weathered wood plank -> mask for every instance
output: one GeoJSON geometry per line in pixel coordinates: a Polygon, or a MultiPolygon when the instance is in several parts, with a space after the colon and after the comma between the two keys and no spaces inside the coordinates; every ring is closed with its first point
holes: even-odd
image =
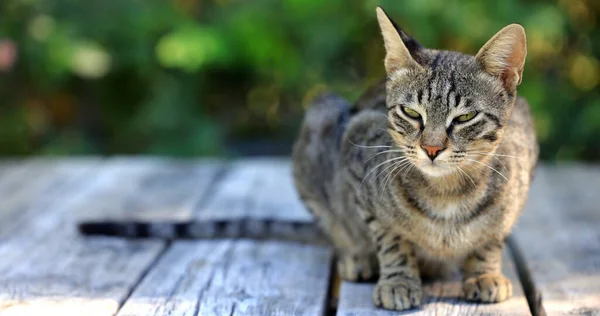
{"type": "Polygon", "coordinates": [[[223,240],[221,241],[183,241],[175,242],[154,268],[148,274],[119,312],[120,316],[133,315],[324,315],[325,305],[332,255],[331,250],[323,247],[271,241],[261,242],[245,240],[223,240]]]}
{"type": "Polygon", "coordinates": [[[300,201],[298,197],[293,183],[291,171],[291,162],[287,159],[263,158],[244,160],[234,162],[228,172],[219,183],[210,198],[194,212],[194,218],[198,220],[233,219],[239,218],[268,219],[280,221],[305,222],[311,222],[312,218],[300,201]]]}
{"type": "Polygon", "coordinates": [[[87,189],[92,187],[84,185],[91,180],[83,178],[92,168],[99,165],[100,161],[96,159],[55,160],[51,159],[31,159],[25,161],[11,170],[10,174],[6,174],[5,180],[0,187],[0,196],[2,200],[0,207],[0,240],[13,237],[21,231],[31,232],[24,228],[33,220],[39,219],[40,215],[49,212],[55,212],[50,204],[68,204],[87,189]],[[74,188],[82,189],[70,191],[74,188]],[[78,182],[77,186],[74,182],[78,182]]]}
{"type": "Polygon", "coordinates": [[[10,187],[11,191],[0,192],[10,203],[3,203],[0,207],[5,210],[3,219],[0,223],[0,236],[3,240],[0,245],[0,315],[35,315],[42,314],[65,315],[71,314],[84,315],[113,315],[148,267],[164,249],[164,243],[160,241],[131,242],[114,239],[101,239],[87,240],[76,235],[72,207],[75,202],[85,200],[86,193],[92,192],[95,185],[110,178],[110,173],[104,173],[97,160],[36,160],[25,162],[25,173],[21,174],[22,180],[10,187]]]}
{"type": "Polygon", "coordinates": [[[88,198],[79,215],[79,221],[117,220],[160,221],[162,220],[175,221],[189,220],[195,205],[200,201],[217,174],[221,169],[221,165],[214,161],[189,161],[153,158],[123,158],[110,159],[108,165],[117,176],[113,177],[113,181],[107,181],[88,198]]]}
{"type": "Polygon", "coordinates": [[[189,165],[163,160],[115,159],[106,164],[93,166],[86,173],[84,168],[74,174],[72,161],[65,160],[50,168],[54,172],[50,179],[36,186],[40,189],[20,192],[22,198],[14,199],[9,211],[12,215],[6,223],[0,223],[0,236],[5,237],[0,248],[0,315],[67,314],[90,315],[113,315],[147,270],[163,251],[165,243],[157,240],[133,241],[105,238],[82,238],[75,230],[75,219],[84,211],[89,216],[100,217],[103,212],[122,213],[142,211],[147,207],[158,207],[176,211],[183,207],[193,207],[216,172],[212,165],[203,166],[196,163],[189,165]],[[200,175],[211,179],[196,181],[200,175]],[[26,214],[18,218],[14,214],[26,214]]]}
{"type": "Polygon", "coordinates": [[[18,172],[23,169],[22,167],[26,162],[22,160],[0,160],[0,188],[5,185],[5,183],[9,182],[14,181],[14,174],[18,172]]]}
{"type": "Polygon", "coordinates": [[[551,167],[544,166],[540,167],[534,181],[527,206],[514,232],[514,236],[520,247],[521,253],[526,263],[535,286],[542,296],[542,307],[548,315],[600,315],[600,170],[598,166],[573,165],[569,166],[551,167]]]}
{"type": "Polygon", "coordinates": [[[0,315],[113,315],[149,266],[163,250],[163,243],[158,241],[139,241],[133,242],[114,239],[102,239],[86,240],[74,235],[69,237],[62,235],[52,236],[55,232],[51,232],[46,239],[31,243],[32,239],[17,238],[4,243],[2,247],[2,264],[0,264],[0,315]],[[10,258],[19,258],[9,262],[10,258]]]}
{"type": "MultiPolygon", "coordinates": [[[[503,257],[503,271],[508,278],[512,280],[513,288],[513,297],[505,302],[494,304],[478,304],[466,302],[460,298],[462,293],[462,284],[460,280],[451,281],[426,283],[424,287],[425,297],[421,308],[407,313],[414,315],[529,315],[530,311],[522,288],[517,276],[515,267],[509,254],[506,250],[503,257]]],[[[372,291],[375,284],[343,282],[341,288],[337,315],[344,316],[376,315],[374,316],[397,315],[399,313],[376,308],[372,301],[372,291]]]]}

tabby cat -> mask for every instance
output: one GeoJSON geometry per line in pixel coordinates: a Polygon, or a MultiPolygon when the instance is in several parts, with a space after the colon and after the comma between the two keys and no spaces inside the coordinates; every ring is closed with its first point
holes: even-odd
{"type": "Polygon", "coordinates": [[[517,86],[521,83],[526,51],[526,36],[523,28],[516,24],[508,25],[495,35],[473,56],[451,51],[434,50],[423,47],[389,19],[381,8],[376,9],[386,51],[384,64],[388,78],[362,97],[353,108],[342,99],[330,94],[319,97],[308,110],[293,151],[293,168],[295,184],[302,199],[336,249],[338,271],[344,279],[352,281],[379,278],[372,294],[375,305],[386,309],[406,310],[420,305],[423,297],[422,278],[462,270],[464,299],[478,302],[501,302],[512,296],[512,283],[501,273],[501,258],[504,241],[524,206],[537,162],[538,148],[528,103],[517,95],[517,86]]]}

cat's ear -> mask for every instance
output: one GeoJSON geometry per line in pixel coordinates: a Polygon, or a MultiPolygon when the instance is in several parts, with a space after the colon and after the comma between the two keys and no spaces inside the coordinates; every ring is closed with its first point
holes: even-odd
{"type": "Polygon", "coordinates": [[[383,37],[386,51],[385,64],[386,72],[389,74],[400,69],[413,68],[421,68],[421,66],[415,61],[411,55],[411,50],[416,51],[422,47],[413,39],[404,32],[396,25],[388,17],[381,7],[377,7],[376,11],[379,24],[383,37]]]}
{"type": "Polygon", "coordinates": [[[480,50],[476,56],[476,59],[484,69],[487,72],[502,79],[504,84],[507,89],[515,89],[521,82],[525,59],[527,53],[525,29],[520,25],[516,24],[512,24],[505,27],[493,36],[480,50]]]}

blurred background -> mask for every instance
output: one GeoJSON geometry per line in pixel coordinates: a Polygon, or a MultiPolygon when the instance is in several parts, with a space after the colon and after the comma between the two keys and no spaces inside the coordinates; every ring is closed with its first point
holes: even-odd
{"type": "Polygon", "coordinates": [[[375,7],[382,4],[390,16],[423,45],[434,48],[457,50],[473,54],[496,32],[509,23],[521,23],[527,31],[529,52],[520,94],[527,98],[534,111],[537,131],[542,147],[541,157],[548,161],[579,160],[600,161],[600,0],[528,0],[477,1],[421,0],[416,1],[334,0],[102,0],[1,0],[0,5],[0,156],[45,155],[83,155],[146,154],[183,157],[260,155],[287,155],[290,150],[308,99],[322,91],[331,89],[353,102],[368,86],[383,77],[383,46],[376,20],[375,7]]]}

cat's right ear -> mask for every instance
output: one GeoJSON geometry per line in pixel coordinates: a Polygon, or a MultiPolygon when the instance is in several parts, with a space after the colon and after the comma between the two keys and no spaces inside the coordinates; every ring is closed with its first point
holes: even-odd
{"type": "MultiPolygon", "coordinates": [[[[376,10],[379,24],[383,37],[386,51],[385,64],[386,72],[389,74],[398,70],[403,69],[414,68],[418,69],[422,67],[414,60],[404,42],[399,30],[395,26],[380,6],[376,10]]],[[[419,46],[414,40],[410,39],[413,46],[419,46]]]]}

